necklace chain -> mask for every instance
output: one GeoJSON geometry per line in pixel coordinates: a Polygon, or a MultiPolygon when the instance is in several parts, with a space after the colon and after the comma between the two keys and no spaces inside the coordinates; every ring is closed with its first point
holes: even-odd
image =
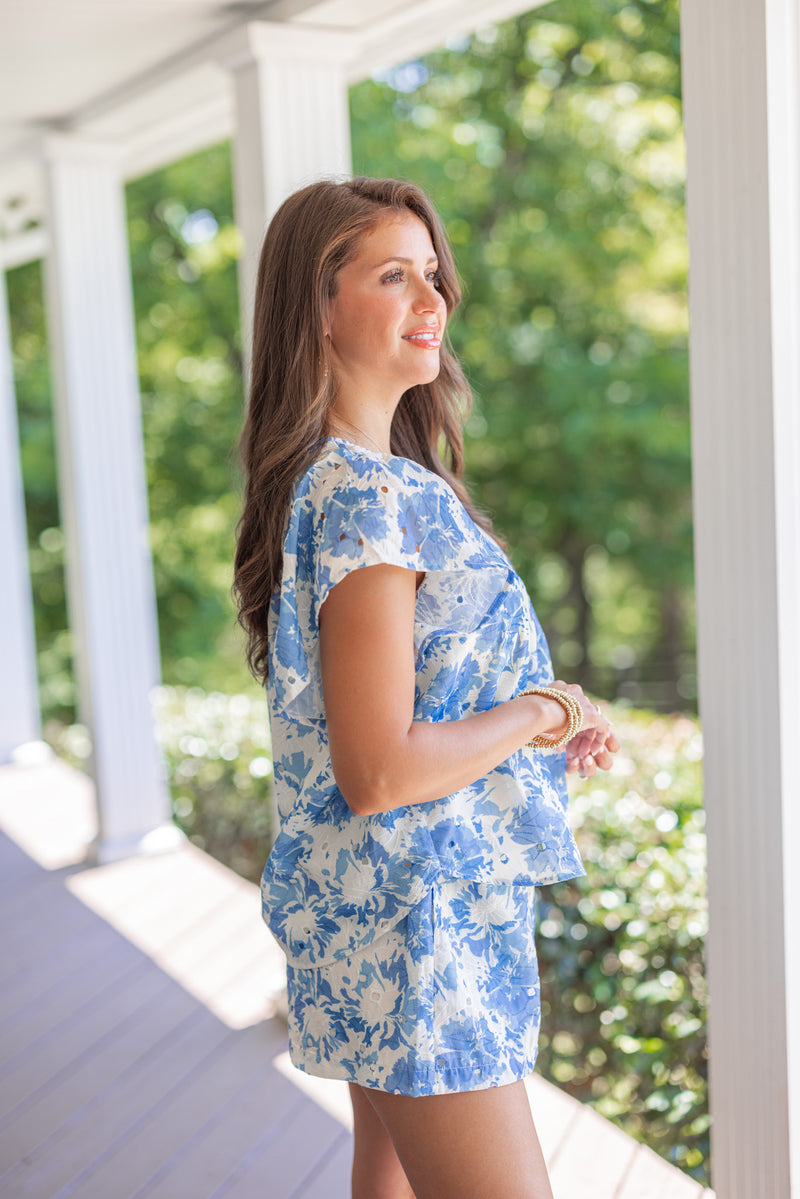
{"type": "Polygon", "coordinates": [[[371,443],[371,447],[381,454],[385,453],[366,432],[352,422],[347,419],[342,417],[337,414],[337,423],[343,423],[347,425],[353,430],[359,433],[369,443],[371,443]]]}

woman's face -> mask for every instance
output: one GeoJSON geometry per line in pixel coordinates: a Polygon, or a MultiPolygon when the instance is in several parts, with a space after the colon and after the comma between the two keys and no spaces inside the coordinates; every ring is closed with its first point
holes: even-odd
{"type": "Polygon", "coordinates": [[[368,401],[397,399],[412,386],[430,382],[439,374],[439,353],[447,316],[444,298],[437,289],[438,262],[428,229],[415,214],[390,214],[363,237],[356,257],[337,273],[338,292],[329,305],[327,332],[330,338],[339,395],[368,401]]]}

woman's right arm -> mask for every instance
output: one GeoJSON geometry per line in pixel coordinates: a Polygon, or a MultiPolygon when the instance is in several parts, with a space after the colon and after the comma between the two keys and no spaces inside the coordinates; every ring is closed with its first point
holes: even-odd
{"type": "MultiPolygon", "coordinates": [[[[519,696],[483,712],[447,722],[414,721],[415,670],[413,637],[416,590],[415,571],[385,564],[354,569],[332,588],[322,605],[319,618],[322,682],[331,759],[335,780],[351,809],[358,815],[370,815],[402,806],[439,799],[487,774],[538,733],[557,735],[566,725],[566,713],[558,702],[543,696],[519,696]]],[[[609,724],[573,685],[569,692],[580,693],[585,725],[597,727],[599,738],[609,724]]]]}

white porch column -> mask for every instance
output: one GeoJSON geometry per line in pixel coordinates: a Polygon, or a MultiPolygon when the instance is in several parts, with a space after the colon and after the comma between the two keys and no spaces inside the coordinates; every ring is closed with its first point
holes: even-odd
{"type": "Polygon", "coordinates": [[[705,782],[709,859],[710,1076],[712,1115],[712,1183],[721,1199],[798,1199],[800,1195],[800,775],[798,767],[798,691],[800,687],[800,88],[800,48],[796,0],[692,0],[681,7],[690,263],[691,374],[700,697],[705,747],[705,782]]]}
{"type": "Polygon", "coordinates": [[[66,542],[68,601],[75,640],[80,719],[90,728],[94,746],[93,770],[97,786],[99,830],[98,855],[104,861],[139,849],[177,842],[180,835],[172,824],[161,759],[154,737],[148,693],[160,681],[155,599],[147,532],[148,519],[123,186],[118,161],[110,148],[61,137],[46,140],[45,149],[51,249],[45,262],[49,331],[53,362],[61,508],[66,542]]]}
{"type": "MultiPolygon", "coordinates": [[[[234,199],[236,218],[244,243],[238,271],[245,391],[249,373],[253,307],[260,250],[268,223],[281,202],[295,190],[320,178],[348,176],[352,171],[346,65],[359,54],[359,41],[350,34],[295,28],[260,21],[242,28],[220,48],[219,61],[232,72],[235,92],[234,199]]],[[[271,809],[273,838],[280,824],[274,795],[271,809]]]]}
{"type": "Polygon", "coordinates": [[[8,762],[16,746],[40,739],[40,728],[35,644],[27,546],[25,509],[19,455],[19,440],[8,315],[5,272],[0,268],[0,561],[3,565],[3,583],[0,587],[0,660],[3,664],[3,683],[0,687],[0,763],[8,762]]]}
{"type": "Polygon", "coordinates": [[[268,222],[287,194],[321,177],[348,175],[351,171],[350,134],[346,64],[358,55],[359,43],[352,35],[259,22],[244,27],[220,47],[220,62],[232,72],[235,90],[236,126],[234,140],[234,190],[236,219],[245,243],[239,269],[240,308],[245,360],[249,360],[253,300],[260,249],[268,222]]]}

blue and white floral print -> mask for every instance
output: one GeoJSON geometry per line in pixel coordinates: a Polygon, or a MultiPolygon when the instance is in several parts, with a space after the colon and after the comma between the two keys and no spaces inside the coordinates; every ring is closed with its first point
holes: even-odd
{"type": "Polygon", "coordinates": [[[293,1063],[308,1073],[353,1081],[365,1086],[408,1095],[428,1095],[480,1089],[514,1082],[534,1071],[541,1009],[534,936],[535,887],[492,884],[456,879],[433,884],[424,898],[383,937],[349,956],[321,968],[288,968],[290,1052],[293,1063]]]}
{"type": "Polygon", "coordinates": [[[585,874],[566,816],[565,753],[522,748],[474,783],[440,799],[369,816],[354,815],[337,787],[330,761],[319,664],[318,613],[331,588],[352,570],[385,562],[427,574],[417,593],[414,638],[416,680],[414,719],[440,722],[489,709],[530,686],[554,681],[547,643],[524,585],[500,547],[473,520],[446,481],[409,459],[372,452],[340,438],[328,438],[322,454],[295,483],[285,531],[282,584],[272,597],[268,623],[270,717],[276,793],[281,826],[262,878],[263,915],[294,969],[307,970],[349,958],[398,926],[439,881],[455,879],[529,887],[585,874]]]}

